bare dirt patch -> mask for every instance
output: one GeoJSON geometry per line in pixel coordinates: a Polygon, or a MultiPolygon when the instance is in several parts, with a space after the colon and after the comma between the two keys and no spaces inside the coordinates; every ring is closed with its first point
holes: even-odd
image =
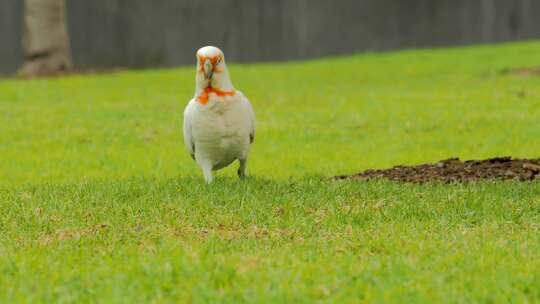
{"type": "Polygon", "coordinates": [[[74,240],[77,241],[84,237],[93,236],[97,235],[104,232],[108,228],[108,224],[100,224],[95,226],[87,227],[82,229],[62,230],[58,230],[54,233],[50,234],[45,234],[39,237],[38,242],[42,245],[47,245],[53,242],[74,240]]]}
{"type": "Polygon", "coordinates": [[[73,69],[47,73],[42,73],[35,75],[27,76],[29,75],[0,75],[0,81],[5,80],[27,80],[38,79],[59,78],[75,76],[83,76],[104,75],[120,73],[126,71],[126,69],[120,68],[105,68],[101,69],[98,68],[94,69],[73,69]]]}
{"type": "Polygon", "coordinates": [[[439,182],[449,183],[454,182],[467,182],[483,180],[501,180],[540,181],[540,158],[536,159],[513,159],[510,157],[498,157],[484,160],[474,160],[462,161],[458,158],[454,158],[443,160],[433,164],[425,164],[414,166],[406,166],[400,165],[389,169],[377,170],[369,170],[352,175],[335,176],[336,180],[351,179],[365,180],[385,178],[394,181],[416,183],[439,182]]]}
{"type": "Polygon", "coordinates": [[[507,75],[528,76],[540,76],[540,66],[538,67],[527,67],[507,68],[502,70],[501,73],[507,75]]]}
{"type": "Polygon", "coordinates": [[[122,72],[126,69],[116,68],[103,68],[101,69],[97,68],[95,69],[73,69],[54,72],[48,73],[43,73],[36,75],[26,76],[16,75],[15,78],[24,80],[28,79],[45,78],[59,78],[73,76],[84,76],[101,75],[112,74],[122,72]]]}

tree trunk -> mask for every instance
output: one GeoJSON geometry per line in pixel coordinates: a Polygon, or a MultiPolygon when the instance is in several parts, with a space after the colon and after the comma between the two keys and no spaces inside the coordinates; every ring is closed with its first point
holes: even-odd
{"type": "Polygon", "coordinates": [[[72,67],[69,43],[69,39],[67,31],[64,0],[25,0],[23,39],[22,44],[23,44],[24,60],[23,66],[19,69],[18,74],[22,76],[30,76],[49,75],[68,70],[72,67]]]}

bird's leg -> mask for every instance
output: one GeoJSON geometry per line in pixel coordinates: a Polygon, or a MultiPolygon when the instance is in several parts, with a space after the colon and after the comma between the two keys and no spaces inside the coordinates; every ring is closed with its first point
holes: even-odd
{"type": "Polygon", "coordinates": [[[203,172],[204,178],[205,178],[205,182],[208,184],[212,183],[213,180],[212,165],[206,162],[202,162],[199,164],[203,172]]]}
{"type": "Polygon", "coordinates": [[[247,161],[247,159],[239,159],[240,166],[237,172],[239,177],[240,178],[242,179],[246,177],[247,161]]]}
{"type": "Polygon", "coordinates": [[[212,183],[213,179],[213,176],[211,168],[203,168],[203,172],[206,183],[208,184],[212,183]]]}

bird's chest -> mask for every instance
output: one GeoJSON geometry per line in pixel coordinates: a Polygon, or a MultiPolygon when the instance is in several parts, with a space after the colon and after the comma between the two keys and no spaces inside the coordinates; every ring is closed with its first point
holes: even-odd
{"type": "Polygon", "coordinates": [[[218,145],[223,145],[237,138],[242,136],[242,124],[243,120],[241,110],[238,105],[234,100],[213,100],[211,99],[208,104],[201,108],[194,122],[194,135],[202,141],[218,145]]]}

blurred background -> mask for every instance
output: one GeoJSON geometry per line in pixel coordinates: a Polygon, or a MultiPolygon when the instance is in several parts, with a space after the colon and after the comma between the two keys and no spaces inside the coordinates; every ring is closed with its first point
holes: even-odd
{"type": "Polygon", "coordinates": [[[362,51],[380,51],[403,48],[445,46],[520,40],[540,37],[540,0],[273,0],[162,0],[158,1],[138,0],[98,0],[92,1],[38,0],[0,0],[0,74],[18,73],[25,75],[45,74],[65,70],[104,69],[120,67],[132,68],[177,66],[194,63],[194,51],[201,46],[210,44],[222,47],[230,61],[245,62],[290,60],[347,54],[362,51]]]}

